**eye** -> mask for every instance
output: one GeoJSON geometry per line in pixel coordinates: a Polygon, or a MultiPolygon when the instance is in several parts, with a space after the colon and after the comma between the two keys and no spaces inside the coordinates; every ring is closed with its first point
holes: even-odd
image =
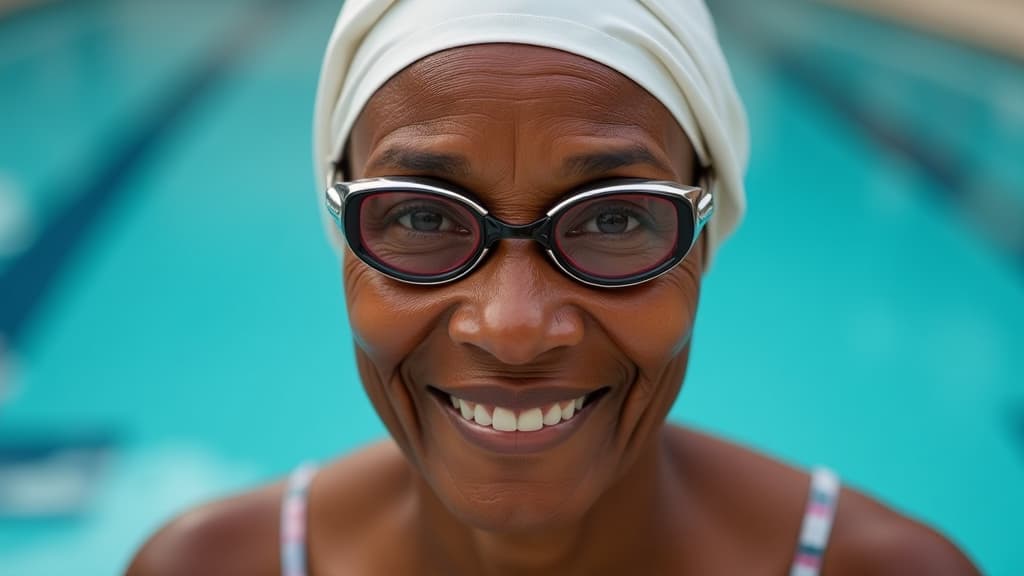
{"type": "Polygon", "coordinates": [[[468,232],[466,228],[454,219],[443,209],[420,205],[422,206],[410,206],[404,209],[393,221],[402,227],[416,232],[433,233],[453,232],[460,233],[468,232]]]}
{"type": "Polygon", "coordinates": [[[408,213],[398,218],[398,222],[403,226],[410,229],[423,232],[434,232],[450,230],[453,226],[450,220],[438,213],[424,210],[419,210],[414,212],[408,213]]]}
{"type": "Polygon", "coordinates": [[[627,211],[618,209],[604,211],[591,218],[585,222],[579,227],[579,231],[583,233],[616,234],[622,234],[627,233],[635,229],[640,225],[640,221],[634,216],[627,211]]]}

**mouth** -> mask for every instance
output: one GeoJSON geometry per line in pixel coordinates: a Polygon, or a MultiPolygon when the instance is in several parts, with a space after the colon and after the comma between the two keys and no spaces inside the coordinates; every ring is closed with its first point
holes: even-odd
{"type": "Polygon", "coordinates": [[[506,454],[538,452],[562,443],[581,427],[603,397],[611,390],[607,387],[574,396],[570,390],[545,390],[532,399],[510,396],[506,393],[480,393],[478,389],[468,389],[455,394],[433,387],[427,388],[441,409],[466,440],[488,451],[506,454]],[[559,396],[565,399],[552,399],[551,396],[559,396]],[[505,397],[495,401],[494,396],[505,397]],[[475,401],[460,396],[473,397],[475,401]]]}

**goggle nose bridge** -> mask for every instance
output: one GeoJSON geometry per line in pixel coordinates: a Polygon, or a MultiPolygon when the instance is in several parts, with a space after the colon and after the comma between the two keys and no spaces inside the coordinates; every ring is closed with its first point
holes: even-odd
{"type": "Polygon", "coordinates": [[[514,225],[506,223],[487,213],[484,217],[484,244],[488,249],[501,239],[524,239],[536,241],[546,249],[550,248],[550,226],[552,219],[549,215],[531,223],[520,225],[514,225]]]}

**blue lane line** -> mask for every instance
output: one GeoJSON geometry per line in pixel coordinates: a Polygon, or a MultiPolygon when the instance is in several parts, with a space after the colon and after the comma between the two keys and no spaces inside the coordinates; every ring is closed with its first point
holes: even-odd
{"type": "MultiPolygon", "coordinates": [[[[921,172],[932,184],[926,188],[961,217],[970,220],[973,228],[983,234],[994,247],[1008,257],[1009,264],[1024,275],[1024,243],[997,235],[992,231],[1000,227],[1024,230],[1024,205],[1013,199],[1019,197],[1004,190],[982,189],[971,186],[971,172],[956,155],[919,139],[893,119],[882,116],[860,102],[831,76],[825,64],[815,61],[813,52],[778,38],[777,33],[752,25],[747,15],[737,12],[735,6],[725,2],[716,5],[715,16],[735,30],[768,61],[776,64],[783,76],[833,109],[840,120],[852,124],[880,148],[905,158],[921,172]],[[980,204],[999,208],[980,211],[973,207],[980,204]]],[[[1024,400],[1011,406],[1007,434],[1024,455],[1024,400]]]]}
{"type": "Polygon", "coordinates": [[[1010,425],[1014,433],[1017,444],[1020,449],[1022,459],[1024,459],[1024,400],[1020,400],[1017,404],[1013,413],[1011,413],[1010,425]]]}
{"type": "Polygon", "coordinates": [[[73,194],[61,195],[74,198],[48,222],[35,243],[11,261],[0,274],[0,340],[6,339],[7,345],[14,348],[65,268],[111,206],[125,197],[131,188],[123,185],[136,169],[157,152],[160,144],[187,115],[219,86],[229,71],[266,39],[275,26],[280,26],[294,2],[286,0],[264,0],[253,5],[233,29],[229,30],[201,63],[174,88],[154,108],[119,144],[112,145],[107,161],[99,165],[94,175],[82,184],[76,180],[66,186],[80,189],[73,194]]]}
{"type": "Polygon", "coordinates": [[[995,184],[980,188],[972,185],[971,171],[953,152],[917,138],[914,133],[895,119],[879,114],[836,81],[825,63],[816,60],[814,51],[779,38],[779,33],[753,25],[747,15],[739,13],[731,3],[716,4],[716,14],[771,62],[775,64],[784,78],[799,86],[833,109],[837,117],[859,129],[869,140],[882,149],[907,159],[931,184],[927,189],[985,236],[994,247],[1008,257],[1010,265],[1024,275],[1024,243],[1016,238],[1024,237],[1019,234],[999,234],[998,230],[1024,230],[1024,204],[1013,200],[1017,197],[1008,190],[994,188],[995,184]]]}
{"type": "MultiPolygon", "coordinates": [[[[65,8],[68,0],[43,0],[35,2],[29,2],[21,6],[11,9],[6,12],[0,11],[0,34],[5,28],[23,25],[25,19],[44,16],[48,12],[54,11],[65,8]]],[[[87,1],[85,0],[76,0],[76,6],[79,7],[87,1]]]]}
{"type": "Polygon", "coordinates": [[[781,70],[785,76],[802,85],[828,103],[845,118],[856,126],[881,148],[899,155],[910,161],[932,184],[926,188],[940,200],[957,212],[958,216],[970,220],[974,229],[983,233],[989,242],[1009,257],[1011,265],[1024,274],[1024,245],[993,234],[994,229],[1024,229],[1024,206],[1012,199],[1016,196],[1008,191],[996,189],[993,182],[982,188],[973,185],[972,174],[956,154],[918,139],[892,119],[875,113],[863,106],[838,84],[831,81],[817,63],[795,51],[788,51],[780,62],[781,70]],[[976,206],[999,207],[995,209],[979,210],[976,206]],[[997,216],[1004,221],[999,223],[992,219],[997,216]]]}

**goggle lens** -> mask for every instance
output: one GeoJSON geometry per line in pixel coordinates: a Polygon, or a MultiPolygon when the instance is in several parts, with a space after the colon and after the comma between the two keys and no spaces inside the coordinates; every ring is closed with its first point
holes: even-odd
{"type": "Polygon", "coordinates": [[[675,254],[679,233],[679,218],[675,204],[665,197],[638,192],[634,193],[601,196],[577,202],[558,217],[554,230],[553,238],[556,251],[569,266],[590,276],[612,280],[640,275],[659,267],[675,254]]]}
{"type": "Polygon", "coordinates": [[[387,191],[368,194],[359,204],[359,231],[363,247],[367,255],[386,267],[411,276],[431,277],[446,274],[463,266],[478,253],[482,239],[480,218],[461,203],[435,194],[387,191]]]}

